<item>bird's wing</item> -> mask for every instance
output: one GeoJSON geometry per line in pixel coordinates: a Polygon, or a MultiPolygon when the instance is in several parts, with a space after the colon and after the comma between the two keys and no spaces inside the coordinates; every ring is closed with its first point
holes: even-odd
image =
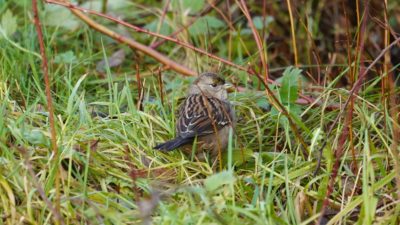
{"type": "Polygon", "coordinates": [[[215,129],[219,130],[223,127],[232,123],[231,112],[231,108],[229,103],[220,100],[216,98],[211,97],[207,97],[203,95],[191,95],[184,101],[180,108],[178,121],[177,122],[177,132],[180,137],[187,138],[191,138],[197,136],[201,136],[213,133],[215,133],[215,129]]]}

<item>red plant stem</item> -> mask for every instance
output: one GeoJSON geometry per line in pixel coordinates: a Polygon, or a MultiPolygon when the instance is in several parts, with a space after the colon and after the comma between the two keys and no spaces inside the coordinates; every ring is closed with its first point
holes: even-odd
{"type": "MultiPolygon", "coordinates": [[[[381,104],[384,106],[382,112],[384,116],[384,121],[387,121],[387,113],[385,112],[388,106],[388,102],[387,101],[389,96],[389,100],[390,98],[389,83],[389,79],[387,79],[391,76],[384,76],[384,74],[390,75],[389,74],[389,70],[388,68],[390,64],[390,53],[386,53],[384,58],[383,61],[383,73],[381,76],[381,104]]],[[[383,29],[384,31],[383,35],[384,43],[384,47],[385,47],[389,44],[390,38],[390,34],[389,36],[390,29],[388,25],[387,2],[387,0],[383,0],[384,14],[384,25],[382,26],[381,23],[377,18],[376,22],[380,25],[381,25],[383,29]]],[[[388,133],[388,128],[386,123],[385,122],[383,129],[384,129],[384,133],[388,133]]]]}
{"type": "MultiPolygon", "coordinates": [[[[355,87],[361,85],[361,84],[367,73],[371,70],[373,66],[378,63],[380,59],[384,56],[386,52],[390,50],[390,48],[399,43],[400,43],[400,37],[398,37],[389,45],[381,51],[381,52],[369,66],[365,69],[364,73],[360,75],[358,79],[353,86],[353,87],[349,92],[349,96],[354,96],[356,90],[355,87]]],[[[342,106],[340,112],[330,127],[326,135],[326,137],[327,137],[331,136],[333,129],[336,125],[343,114],[350,102],[350,97],[349,97],[345,103],[342,106]]],[[[317,164],[316,169],[314,172],[314,177],[318,172],[320,165],[321,161],[320,160],[322,156],[322,152],[326,145],[328,140],[328,138],[326,138],[319,149],[319,156],[317,164]]]]}
{"type": "Polygon", "coordinates": [[[250,14],[247,8],[245,0],[241,0],[239,6],[244,14],[248,21],[248,23],[252,31],[259,52],[262,65],[262,74],[264,75],[264,79],[267,83],[269,75],[269,71],[267,59],[267,52],[262,40],[254,24],[250,14]]]}
{"type": "MultiPolygon", "coordinates": [[[[159,32],[161,27],[163,26],[166,14],[168,11],[170,3],[170,0],[166,0],[165,6],[164,6],[160,20],[157,30],[157,32],[159,32]]],[[[155,39],[152,41],[152,45],[151,43],[150,48],[154,48],[152,47],[151,47],[157,39],[155,39]]]]}
{"type": "Polygon", "coordinates": [[[160,21],[161,26],[163,25],[166,14],[168,11],[170,3],[171,0],[167,0],[165,4],[165,7],[164,7],[160,21]]]}
{"type": "Polygon", "coordinates": [[[143,92],[144,94],[143,89],[140,76],[140,71],[139,66],[140,65],[136,64],[136,76],[138,92],[137,108],[140,112],[143,108],[142,105],[143,94],[143,92]]]}
{"type": "MultiPolygon", "coordinates": [[[[395,45],[400,42],[400,37],[398,37],[389,45],[381,51],[381,52],[369,66],[365,70],[362,68],[360,72],[361,74],[358,79],[354,84],[352,88],[349,93],[350,96],[343,106],[341,111],[338,115],[328,131],[326,136],[329,137],[331,134],[339,119],[342,115],[345,110],[348,106],[351,100],[358,92],[364,79],[366,75],[372,68],[385,54],[388,51],[395,45]]],[[[323,208],[321,209],[321,213],[319,221],[320,223],[325,211],[327,206],[329,202],[329,197],[333,190],[334,179],[332,178],[336,178],[340,161],[340,157],[336,157],[335,163],[333,167],[332,174],[325,199],[324,198],[323,208]]],[[[314,175],[316,175],[319,169],[320,165],[320,160],[322,156],[322,151],[325,147],[327,143],[328,138],[327,137],[324,142],[321,146],[319,150],[320,155],[314,175]]],[[[335,152],[335,156],[340,156],[343,151],[343,145],[340,145],[340,139],[339,140],[339,148],[335,152]]],[[[344,130],[340,138],[346,135],[344,134],[349,131],[344,130]]],[[[348,112],[347,118],[353,115],[348,112]]],[[[400,178],[398,186],[400,187],[400,178]]],[[[346,129],[346,126],[343,128],[346,129]]]]}
{"type": "Polygon", "coordinates": [[[341,135],[339,138],[337,150],[336,148],[335,153],[335,162],[333,166],[331,176],[328,185],[325,197],[322,206],[319,219],[318,224],[321,224],[327,208],[329,204],[329,198],[333,191],[334,186],[339,170],[342,155],[345,149],[345,145],[346,141],[349,137],[349,133],[352,133],[351,127],[354,108],[353,110],[355,96],[361,88],[362,81],[363,81],[366,74],[366,70],[363,65],[363,55],[365,40],[364,36],[366,35],[366,28],[368,16],[368,4],[367,0],[363,2],[365,3],[363,22],[360,29],[359,44],[359,59],[360,65],[359,78],[352,88],[353,92],[351,92],[349,98],[346,102],[350,102],[349,107],[344,108],[345,111],[347,109],[347,113],[345,118],[344,125],[341,135]]]}
{"type": "MultiPolygon", "coordinates": [[[[345,19],[346,25],[346,37],[347,53],[349,70],[350,78],[350,82],[353,86],[354,82],[354,77],[353,70],[351,64],[351,46],[350,41],[351,39],[349,27],[350,27],[347,14],[347,10],[346,9],[344,0],[341,1],[345,19]]],[[[355,152],[353,140],[353,134],[354,133],[350,132],[350,141],[353,164],[352,171],[354,172],[358,171],[358,169],[355,152]]],[[[350,102],[351,106],[349,107],[353,108],[354,106],[354,101],[352,101],[350,102]]],[[[352,124],[349,125],[352,126],[352,124]]]]}
{"type": "MultiPolygon", "coordinates": [[[[235,64],[228,60],[221,58],[189,44],[181,41],[177,39],[159,34],[146,30],[123,21],[101,13],[95,11],[82,8],[71,4],[67,2],[62,2],[51,0],[45,0],[47,3],[52,4],[60,5],[71,9],[73,13],[79,17],[95,29],[117,40],[117,41],[125,43],[161,61],[164,57],[160,53],[156,52],[149,54],[147,51],[148,46],[144,46],[136,42],[132,44],[132,40],[125,38],[125,37],[111,31],[104,27],[100,25],[96,24],[88,18],[84,17],[81,13],[78,14],[79,11],[102,17],[110,20],[135,30],[136,31],[141,32],[167,40],[178,44],[198,52],[206,55],[221,62],[240,70],[245,71],[249,74],[259,76],[254,70],[248,70],[246,67],[235,64]]],[[[176,63],[168,59],[168,60],[161,62],[166,65],[170,68],[184,75],[195,75],[194,72],[176,65],[176,63]]],[[[267,83],[275,84],[275,85],[279,86],[281,85],[273,80],[269,79],[268,78],[267,83]]],[[[301,93],[298,95],[304,99],[309,99],[301,93]]],[[[266,73],[267,74],[270,72],[267,66],[266,73]]],[[[208,8],[212,8],[216,6],[214,4],[208,8]]],[[[206,8],[205,11],[209,11],[206,8]]],[[[310,103],[314,103],[311,100],[310,103]]],[[[149,49],[153,51],[155,50],[149,49]]]]}
{"type": "MultiPolygon", "coordinates": [[[[47,3],[59,5],[84,12],[102,17],[118,23],[125,26],[130,28],[138,32],[144,33],[170,41],[182,46],[186,47],[202,54],[206,55],[211,58],[215,59],[223,63],[243,71],[247,71],[248,70],[244,67],[231,62],[231,61],[224,59],[210,53],[209,53],[202,49],[193,46],[189,44],[178,39],[163,35],[156,33],[150,31],[136,26],[123,21],[101,13],[91,10],[86,9],[79,7],[67,2],[62,2],[51,0],[45,0],[47,3]]],[[[183,73],[189,75],[194,75],[194,71],[183,73]]],[[[120,40],[125,41],[120,38],[123,36],[119,36],[120,40]]],[[[115,37],[115,32],[114,35],[115,37]]]]}
{"type": "MultiPolygon", "coordinates": [[[[391,154],[394,162],[394,169],[397,175],[395,179],[396,181],[396,193],[398,202],[400,202],[400,161],[398,148],[400,136],[399,116],[399,112],[398,103],[396,99],[397,95],[396,96],[395,81],[394,72],[391,72],[389,76],[386,76],[384,80],[386,85],[383,87],[388,89],[387,91],[383,90],[383,93],[387,92],[390,104],[389,111],[391,117],[393,122],[392,125],[393,126],[392,133],[392,143],[390,147],[391,154]]],[[[384,6],[384,10],[385,26],[384,25],[385,33],[384,31],[385,39],[385,47],[389,42],[389,37],[390,27],[388,22],[387,5],[387,0],[383,2],[384,6]]],[[[388,65],[390,65],[390,56],[387,52],[384,59],[384,73],[388,74],[388,65]]],[[[399,212],[400,208],[398,204],[396,211],[399,212]]]]}
{"type": "Polygon", "coordinates": [[[32,4],[34,16],[34,21],[37,33],[40,48],[40,52],[42,59],[42,67],[45,84],[45,87],[47,103],[49,114],[49,120],[51,132],[51,140],[53,152],[55,154],[57,153],[56,132],[54,124],[54,114],[51,95],[50,85],[50,81],[48,73],[48,62],[45,51],[45,47],[44,44],[42,31],[37,8],[37,2],[36,0],[32,0],[32,4]]]}
{"type": "MultiPolygon", "coordinates": [[[[106,18],[112,18],[112,17],[94,11],[83,9],[78,7],[78,9],[73,5],[68,2],[61,2],[48,0],[44,0],[48,3],[52,3],[63,6],[69,8],[71,12],[94,29],[110,37],[119,42],[124,43],[131,47],[140,51],[154,58],[164,65],[169,69],[171,69],[183,75],[190,76],[196,76],[197,74],[196,72],[170,59],[157,51],[137,42],[134,40],[125,36],[119,34],[109,29],[104,26],[97,23],[91,19],[83,13],[88,11],[102,15],[106,18]]],[[[113,21],[118,20],[113,18],[113,21]]],[[[126,22],[123,23],[127,24],[126,22]]]]}
{"type": "MultiPolygon", "coordinates": [[[[47,108],[49,115],[49,121],[51,136],[51,144],[54,157],[55,164],[58,168],[58,150],[56,138],[56,132],[54,120],[54,113],[51,94],[49,74],[48,73],[48,62],[45,51],[45,47],[43,37],[39,15],[37,5],[37,0],[32,0],[32,8],[34,16],[34,22],[37,33],[40,48],[40,52],[42,60],[42,68],[45,84],[45,88],[47,104],[47,108]]],[[[55,177],[56,191],[56,204],[54,218],[56,224],[62,222],[60,214],[60,200],[59,185],[60,187],[59,180],[59,171],[58,169],[55,177]]]]}
{"type": "MultiPolygon", "coordinates": [[[[240,4],[238,3],[239,6],[247,19],[252,31],[255,40],[258,48],[261,60],[262,68],[262,74],[265,76],[263,80],[257,73],[253,72],[259,79],[263,84],[265,88],[266,95],[271,104],[277,108],[288,120],[289,124],[295,135],[303,147],[302,152],[303,155],[306,159],[308,156],[308,147],[304,140],[301,136],[299,131],[290,114],[273,93],[271,89],[268,87],[268,83],[269,71],[267,60],[267,52],[264,46],[260,36],[255,27],[250,14],[247,8],[245,1],[241,0],[240,4]]],[[[251,69],[247,71],[249,73],[254,70],[251,69]]]]}
{"type": "MultiPolygon", "coordinates": [[[[83,18],[82,15],[77,13],[79,11],[90,14],[99,16],[110,20],[132,29],[138,32],[141,32],[167,40],[188,48],[205,55],[216,60],[240,70],[245,71],[251,75],[257,75],[254,71],[250,71],[245,67],[234,63],[230,61],[209,53],[202,49],[193,46],[178,39],[152,32],[107,15],[91,10],[85,9],[81,7],[76,6],[68,2],[62,2],[51,0],[45,0],[46,3],[60,5],[71,9],[73,13],[79,17],[86,22],[95,29],[121,42],[126,43],[131,42],[124,37],[116,33],[108,31],[108,29],[102,26],[98,25],[94,26],[92,21],[89,21],[89,18],[83,18]]],[[[167,66],[168,66],[172,69],[185,75],[195,75],[196,73],[187,69],[178,68],[174,68],[176,62],[168,62],[167,66]]],[[[135,45],[137,49],[144,52],[153,57],[157,59],[164,58],[159,56],[161,54],[157,52],[150,54],[148,52],[148,47],[137,43],[135,45]]],[[[269,79],[266,82],[278,85],[280,85],[273,80],[269,79]]],[[[266,72],[269,73],[267,68],[266,72]]]]}

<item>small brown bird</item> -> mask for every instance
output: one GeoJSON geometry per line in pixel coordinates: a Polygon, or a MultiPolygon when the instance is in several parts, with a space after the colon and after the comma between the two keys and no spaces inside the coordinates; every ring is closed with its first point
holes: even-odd
{"type": "Polygon", "coordinates": [[[182,146],[185,153],[191,153],[193,148],[193,144],[196,139],[197,146],[195,146],[196,152],[196,156],[200,159],[204,158],[203,152],[209,152],[213,158],[218,155],[219,151],[224,151],[228,143],[229,129],[235,127],[235,121],[234,112],[228,99],[228,92],[234,90],[233,86],[225,82],[223,78],[214,73],[207,72],[200,75],[194,82],[189,89],[188,95],[180,107],[176,130],[177,134],[176,138],[156,146],[155,149],[163,151],[170,151],[182,146]]]}

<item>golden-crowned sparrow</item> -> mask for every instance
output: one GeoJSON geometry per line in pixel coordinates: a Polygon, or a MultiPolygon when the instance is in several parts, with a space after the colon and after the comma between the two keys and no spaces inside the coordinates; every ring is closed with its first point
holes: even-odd
{"type": "Polygon", "coordinates": [[[189,88],[188,95],[181,105],[179,111],[176,130],[177,134],[175,139],[166,142],[158,145],[153,148],[164,151],[170,151],[180,147],[187,153],[191,153],[193,148],[193,143],[196,142],[198,146],[195,146],[196,154],[199,158],[203,158],[204,154],[198,153],[209,152],[213,158],[218,155],[219,151],[223,151],[226,147],[228,143],[229,129],[235,127],[235,121],[234,112],[228,99],[228,91],[232,91],[233,87],[229,84],[221,77],[214,73],[207,72],[200,75],[189,88]]]}

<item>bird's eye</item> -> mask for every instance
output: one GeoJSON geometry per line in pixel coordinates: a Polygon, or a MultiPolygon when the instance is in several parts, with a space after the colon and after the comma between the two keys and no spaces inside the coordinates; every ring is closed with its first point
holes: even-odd
{"type": "Polygon", "coordinates": [[[212,83],[214,84],[210,84],[210,86],[215,88],[217,85],[218,84],[212,83]]]}

